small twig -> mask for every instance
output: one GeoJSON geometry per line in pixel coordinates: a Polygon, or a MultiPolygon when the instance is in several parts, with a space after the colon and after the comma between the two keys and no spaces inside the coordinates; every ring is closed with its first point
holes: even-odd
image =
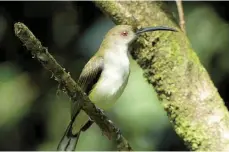
{"type": "Polygon", "coordinates": [[[43,66],[43,67],[51,72],[55,79],[60,84],[64,87],[64,89],[70,98],[71,98],[72,102],[78,102],[80,109],[82,106],[82,108],[97,124],[106,135],[117,141],[117,146],[118,150],[125,151],[131,151],[132,149],[129,144],[127,140],[121,135],[120,130],[116,127],[114,125],[101,110],[96,107],[90,100],[87,96],[81,89],[77,83],[71,78],[70,74],[66,72],[64,68],[62,68],[48,51],[48,49],[42,46],[41,42],[37,39],[29,29],[23,23],[17,22],[19,23],[15,23],[14,28],[16,36],[19,38],[29,51],[31,51],[32,56],[38,60],[43,66]]]}
{"type": "Polygon", "coordinates": [[[186,33],[185,26],[184,12],[183,11],[182,0],[176,0],[176,3],[178,11],[180,23],[180,27],[183,32],[186,33]]]}

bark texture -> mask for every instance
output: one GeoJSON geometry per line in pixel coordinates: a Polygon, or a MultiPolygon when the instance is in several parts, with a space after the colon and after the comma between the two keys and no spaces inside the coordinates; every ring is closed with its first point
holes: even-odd
{"type": "MultiPolygon", "coordinates": [[[[201,150],[211,151],[222,150],[229,151],[229,114],[227,109],[217,90],[211,80],[207,72],[200,62],[197,56],[184,33],[179,30],[181,32],[166,32],[160,31],[156,32],[146,33],[139,38],[136,43],[133,50],[132,55],[143,70],[145,79],[154,87],[163,106],[176,132],[183,140],[190,150],[203,151],[201,150]]],[[[174,21],[168,10],[163,2],[139,1],[126,2],[118,1],[95,1],[94,3],[117,24],[129,24],[137,27],[158,26],[162,25],[172,27],[177,29],[178,25],[174,21]]]]}

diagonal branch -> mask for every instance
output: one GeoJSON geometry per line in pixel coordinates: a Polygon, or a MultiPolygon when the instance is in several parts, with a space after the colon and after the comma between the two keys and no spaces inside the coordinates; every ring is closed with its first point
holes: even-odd
{"type": "MultiPolygon", "coordinates": [[[[184,142],[191,150],[206,151],[229,151],[229,114],[227,109],[217,90],[211,80],[207,72],[200,62],[197,56],[191,46],[184,32],[169,33],[171,32],[157,32],[147,33],[143,36],[139,38],[135,46],[132,55],[144,72],[144,76],[148,82],[150,84],[154,87],[163,106],[177,134],[182,138],[184,142]]],[[[177,26],[164,2],[159,1],[155,2],[147,1],[133,1],[129,2],[125,1],[93,1],[97,6],[117,24],[126,24],[145,27],[150,26],[162,25],[176,28],[177,26]]]]}
{"type": "Polygon", "coordinates": [[[42,46],[41,43],[26,26],[22,23],[15,23],[14,28],[16,36],[19,38],[29,51],[31,51],[32,56],[38,60],[43,66],[43,67],[51,72],[55,79],[60,85],[64,87],[64,89],[73,102],[77,102],[80,101],[79,104],[79,108],[83,107],[82,108],[96,123],[106,135],[117,141],[117,146],[118,150],[127,151],[133,150],[132,149],[128,143],[128,141],[121,135],[120,130],[116,127],[114,125],[104,114],[101,110],[96,107],[89,99],[86,94],[82,91],[78,84],[71,78],[70,73],[67,73],[64,68],[61,67],[48,51],[48,49],[42,46]],[[82,100],[77,100],[80,99],[82,100]]]}

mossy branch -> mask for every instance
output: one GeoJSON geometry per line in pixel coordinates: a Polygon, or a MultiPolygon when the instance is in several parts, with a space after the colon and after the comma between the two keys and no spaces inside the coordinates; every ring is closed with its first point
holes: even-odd
{"type": "Polygon", "coordinates": [[[128,141],[121,135],[120,130],[116,127],[114,125],[111,120],[108,119],[101,110],[96,107],[90,100],[87,96],[81,89],[77,83],[71,78],[70,73],[66,72],[64,68],[60,66],[50,53],[49,53],[47,48],[42,46],[41,42],[37,39],[29,29],[22,23],[15,23],[14,28],[16,36],[19,38],[29,51],[31,51],[32,56],[36,59],[42,64],[44,68],[50,71],[55,79],[60,85],[64,87],[64,89],[73,102],[79,102],[79,108],[81,108],[89,115],[91,119],[95,121],[96,123],[101,129],[108,137],[116,140],[117,142],[117,146],[118,150],[127,151],[133,150],[132,149],[128,143],[128,141]]]}
{"type": "MultiPolygon", "coordinates": [[[[192,48],[186,36],[183,32],[160,32],[147,33],[138,39],[136,44],[132,53],[133,57],[144,71],[144,76],[148,82],[150,84],[154,87],[163,106],[177,134],[182,138],[184,142],[190,150],[207,151],[229,151],[229,113],[211,80],[207,72],[200,62],[196,54],[192,48]]],[[[117,24],[126,24],[143,27],[161,25],[177,28],[178,27],[170,13],[164,2],[138,1],[133,1],[129,2],[125,1],[93,1],[97,6],[117,24]]]]}

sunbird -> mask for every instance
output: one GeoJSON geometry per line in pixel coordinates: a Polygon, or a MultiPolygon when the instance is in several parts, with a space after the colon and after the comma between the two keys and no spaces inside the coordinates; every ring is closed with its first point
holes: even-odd
{"type": "MultiPolygon", "coordinates": [[[[98,51],[91,58],[84,67],[78,79],[78,83],[82,89],[88,96],[91,101],[99,108],[103,110],[106,110],[112,107],[123,92],[128,82],[130,71],[130,65],[128,52],[129,52],[131,44],[136,40],[141,33],[156,31],[160,30],[169,31],[176,31],[175,29],[167,27],[160,26],[154,27],[149,27],[137,29],[130,25],[117,25],[108,31],[103,40],[98,51]]],[[[75,150],[77,142],[79,138],[81,132],[87,130],[93,122],[87,114],[83,110],[77,111],[76,110],[77,103],[72,103],[71,120],[56,150],[67,151],[71,151],[75,150]]]]}

